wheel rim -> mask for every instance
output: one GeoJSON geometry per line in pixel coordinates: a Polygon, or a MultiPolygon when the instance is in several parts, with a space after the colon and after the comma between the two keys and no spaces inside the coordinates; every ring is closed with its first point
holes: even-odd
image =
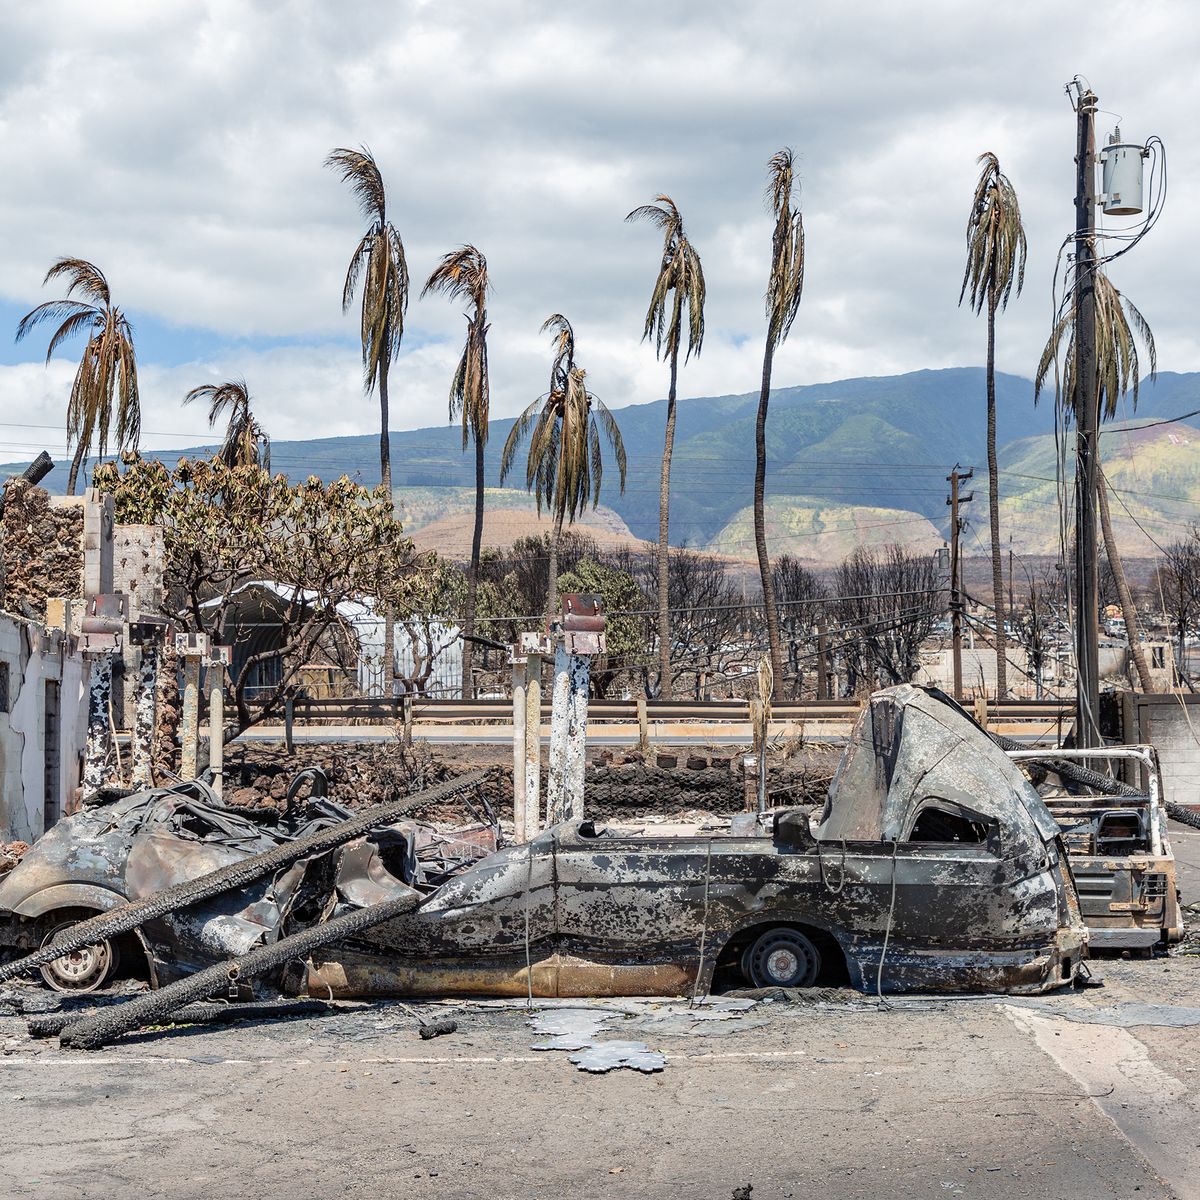
{"type": "Polygon", "coordinates": [[[806,987],[815,982],[820,969],[820,955],[813,943],[803,934],[795,930],[781,929],[766,932],[750,947],[743,960],[743,969],[751,984],[758,987],[806,987]]]}
{"type": "MultiPolygon", "coordinates": [[[[105,939],[100,943],[69,952],[41,967],[40,972],[47,985],[59,992],[92,992],[103,986],[115,968],[117,956],[112,943],[105,939]]],[[[71,926],[69,922],[52,929],[41,942],[44,947],[62,930],[71,926]]]]}

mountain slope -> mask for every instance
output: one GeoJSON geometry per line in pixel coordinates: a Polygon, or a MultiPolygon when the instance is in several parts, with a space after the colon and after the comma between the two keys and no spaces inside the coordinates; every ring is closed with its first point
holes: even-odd
{"type": "MultiPolygon", "coordinates": [[[[969,511],[977,531],[986,531],[986,480],[978,479],[984,459],[984,371],[979,368],[954,368],[774,390],[769,424],[767,493],[783,525],[798,533],[816,523],[847,525],[847,519],[829,514],[853,508],[927,518],[940,530],[946,529],[945,476],[954,464],[976,465],[976,501],[969,511]]],[[[741,527],[751,498],[756,392],[680,400],[672,481],[671,541],[721,549],[721,541],[744,541],[741,527]]],[[[473,486],[472,456],[463,454],[458,427],[445,426],[392,433],[393,469],[397,488],[420,490],[424,521],[438,520],[438,495],[446,516],[457,506],[457,490],[473,486]]],[[[629,481],[624,495],[619,494],[610,462],[601,498],[638,539],[656,539],[658,482],[666,401],[615,409],[629,454],[629,481]]],[[[1030,455],[1027,474],[1053,477],[1053,402],[1034,405],[1030,381],[1003,373],[997,377],[998,436],[1006,472],[1013,472],[1030,455]]],[[[377,439],[364,436],[275,443],[272,464],[294,477],[347,475],[372,483],[377,477],[377,439]]],[[[1006,530],[1043,546],[1056,523],[1037,480],[1019,482],[1005,474],[1006,530]]],[[[1161,374],[1156,385],[1143,385],[1138,418],[1169,418],[1200,407],[1200,374],[1161,374]]],[[[1162,435],[1146,451],[1167,474],[1190,478],[1190,451],[1168,452],[1162,435]]],[[[488,487],[498,487],[498,459],[512,421],[493,421],[486,462],[488,487]]],[[[1157,519],[1179,518],[1180,504],[1149,497],[1146,512],[1157,519]]],[[[65,486],[65,469],[58,469],[47,482],[52,489],[65,486]]],[[[519,471],[510,481],[514,494],[523,493],[519,471]]],[[[1153,490],[1191,498],[1165,484],[1153,490]]],[[[177,452],[158,455],[173,463],[177,452]]],[[[1139,470],[1152,470],[1148,458],[1139,470]]]]}

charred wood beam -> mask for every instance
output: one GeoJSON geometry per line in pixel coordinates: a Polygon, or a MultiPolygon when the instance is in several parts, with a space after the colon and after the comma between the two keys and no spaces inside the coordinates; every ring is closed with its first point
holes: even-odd
{"type": "Polygon", "coordinates": [[[60,1045],[77,1049],[94,1049],[102,1047],[123,1034],[147,1025],[158,1024],[184,1006],[212,995],[224,988],[240,984],[298,960],[304,962],[312,952],[329,944],[351,938],[375,926],[410,912],[424,899],[420,893],[412,891],[407,894],[367,908],[355,910],[265,946],[258,947],[239,957],[208,967],[170,985],[121,1004],[105,1008],[68,1026],[60,1035],[60,1045]]]}
{"type": "MultiPolygon", "coordinates": [[[[204,1001],[182,1007],[173,1012],[170,1019],[172,1024],[228,1024],[243,1020],[269,1020],[316,1015],[326,1015],[340,1010],[343,1006],[329,1000],[306,998],[296,999],[289,997],[256,1001],[231,1002],[223,1001],[204,1001]]],[[[30,1038],[43,1039],[58,1036],[68,1027],[117,1005],[83,1011],[49,1014],[31,1017],[26,1024],[30,1038]]]]}

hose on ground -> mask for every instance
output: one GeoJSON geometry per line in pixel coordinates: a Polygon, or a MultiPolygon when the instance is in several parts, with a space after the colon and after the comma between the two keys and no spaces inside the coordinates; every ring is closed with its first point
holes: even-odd
{"type": "Polygon", "coordinates": [[[422,900],[421,894],[412,890],[403,895],[373,906],[354,910],[265,946],[258,947],[239,957],[208,967],[156,991],[152,991],[118,1005],[106,1007],[67,1026],[60,1034],[60,1045],[78,1049],[97,1049],[130,1031],[161,1022],[182,1007],[210,996],[233,983],[239,984],[295,961],[304,961],[316,950],[328,944],[351,938],[368,929],[414,910],[422,900]]]}
{"type": "MultiPolygon", "coordinates": [[[[338,1006],[328,1000],[312,999],[280,998],[232,1003],[221,1001],[204,1001],[184,1006],[173,1013],[170,1018],[171,1024],[227,1024],[242,1020],[291,1018],[300,1016],[325,1015],[338,1010],[338,1006]]],[[[111,1005],[101,1009],[93,1008],[85,1012],[54,1013],[30,1017],[27,1023],[27,1032],[31,1038],[42,1039],[59,1036],[65,1028],[97,1013],[116,1006],[111,1005]]]]}
{"type": "Polygon", "coordinates": [[[264,852],[87,919],[59,933],[51,943],[0,968],[0,984],[43,966],[63,955],[126,933],[149,921],[268,876],[306,857],[316,856],[432,804],[439,803],[479,785],[488,776],[486,771],[475,771],[411,796],[371,807],[347,821],[282,844],[264,852]]]}

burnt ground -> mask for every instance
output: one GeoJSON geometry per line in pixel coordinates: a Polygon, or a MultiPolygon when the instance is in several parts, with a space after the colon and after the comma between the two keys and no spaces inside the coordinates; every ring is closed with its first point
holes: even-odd
{"type": "MultiPolygon", "coordinates": [[[[684,1003],[605,1002],[599,1040],[636,1040],[666,1056],[661,1072],[589,1075],[574,1068],[566,1051],[531,1049],[543,1040],[520,1004],[381,1004],[292,1021],[150,1032],[91,1055],[28,1039],[22,1018],[0,1015],[4,1194],[52,1200],[147,1196],[166,1200],[327,1197],[590,1197],[721,1200],[752,1184],[752,1198],[978,1197],[992,1200],[1200,1197],[1200,955],[1149,959],[1095,963],[1102,988],[1035,998],[877,999],[822,988],[800,1003],[776,1000],[721,1019],[697,1019],[684,1003]],[[425,1042],[416,1031],[416,1015],[454,1017],[457,1032],[425,1042]]],[[[1200,893],[1200,832],[1173,827],[1186,900],[1200,893]]],[[[18,990],[17,1000],[34,1008],[53,999],[32,986],[18,990]]],[[[561,1020],[562,1009],[540,1002],[537,1011],[561,1020]]]]}

